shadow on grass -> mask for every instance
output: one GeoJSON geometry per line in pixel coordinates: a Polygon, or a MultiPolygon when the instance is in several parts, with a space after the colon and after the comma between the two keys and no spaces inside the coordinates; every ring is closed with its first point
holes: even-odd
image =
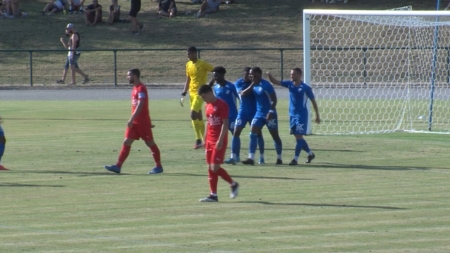
{"type": "Polygon", "coordinates": [[[397,210],[406,210],[406,208],[393,207],[387,206],[372,206],[356,205],[336,204],[316,203],[280,203],[264,201],[239,201],[236,203],[255,204],[271,205],[288,206],[302,206],[323,207],[328,207],[349,208],[363,208],[376,209],[397,210]]]}
{"type": "MultiPolygon", "coordinates": [[[[256,179],[277,180],[292,180],[301,181],[310,180],[314,180],[316,179],[305,178],[301,178],[281,177],[275,177],[255,176],[246,176],[232,175],[233,178],[237,178],[256,179]]],[[[205,171],[205,174],[201,174],[183,173],[175,173],[165,174],[163,175],[172,176],[182,176],[201,177],[207,177],[207,173],[205,171]]]]}
{"type": "Polygon", "coordinates": [[[62,185],[44,185],[28,184],[9,183],[0,183],[0,187],[56,187],[66,187],[62,185]]]}
{"type": "Polygon", "coordinates": [[[346,164],[324,163],[319,163],[321,164],[307,165],[310,166],[320,168],[327,168],[348,169],[356,169],[377,170],[398,171],[419,170],[429,170],[432,169],[428,167],[406,166],[394,166],[390,165],[382,166],[384,165],[378,166],[367,165],[355,164],[346,164]]]}

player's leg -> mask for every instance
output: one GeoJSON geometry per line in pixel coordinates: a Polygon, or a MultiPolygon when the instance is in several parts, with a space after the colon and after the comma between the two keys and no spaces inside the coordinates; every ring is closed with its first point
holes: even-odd
{"type": "Polygon", "coordinates": [[[203,120],[202,112],[203,100],[199,95],[195,94],[190,94],[191,112],[191,118],[196,140],[196,144],[195,142],[194,147],[196,149],[203,147],[202,142],[204,135],[205,126],[203,120]]]}
{"type": "Polygon", "coordinates": [[[276,163],[278,165],[282,164],[282,142],[280,136],[279,138],[278,125],[277,114],[274,114],[274,118],[273,118],[267,122],[267,125],[269,132],[271,135],[274,142],[274,146],[277,154],[277,158],[276,163]]]}
{"type": "Polygon", "coordinates": [[[240,137],[242,130],[245,126],[245,122],[243,125],[243,120],[239,115],[236,120],[234,125],[234,129],[231,142],[231,154],[230,158],[225,161],[225,163],[235,165],[237,161],[238,163],[240,160],[239,158],[240,154],[240,150],[241,146],[240,137]]]}
{"type": "Polygon", "coordinates": [[[75,67],[75,72],[81,75],[84,79],[83,84],[85,84],[89,82],[89,76],[82,71],[79,67],[77,63],[79,56],[80,55],[75,55],[73,58],[72,62],[71,60],[71,65],[74,65],[75,67]]]}
{"type": "Polygon", "coordinates": [[[107,165],[103,166],[108,170],[116,173],[120,173],[121,172],[121,168],[123,164],[127,158],[130,152],[131,148],[131,146],[134,141],[139,139],[139,134],[136,130],[136,128],[134,124],[132,128],[127,127],[125,133],[125,138],[123,142],[122,147],[117,160],[116,164],[111,165],[107,165]]]}
{"type": "Polygon", "coordinates": [[[139,127],[137,130],[138,131],[140,136],[145,142],[148,147],[149,147],[155,162],[155,167],[148,173],[151,174],[155,174],[162,173],[163,171],[163,167],[161,162],[161,158],[160,151],[158,147],[154,141],[152,132],[151,127],[151,123],[147,124],[149,125],[144,125],[139,127]]]}
{"type": "Polygon", "coordinates": [[[208,197],[200,199],[199,201],[202,202],[217,202],[218,200],[217,194],[218,174],[214,172],[214,168],[211,168],[213,159],[213,150],[212,145],[208,144],[210,143],[205,143],[205,151],[206,161],[208,172],[208,178],[210,189],[210,194],[208,197]]]}
{"type": "MultiPolygon", "coordinates": [[[[3,129],[1,127],[0,125],[0,170],[9,170],[2,165],[1,164],[1,160],[5,150],[6,144],[6,139],[4,135],[3,129]]],[[[1,122],[1,118],[0,120],[1,122]]]]}
{"type": "Polygon", "coordinates": [[[256,150],[258,141],[258,137],[261,133],[261,130],[265,123],[265,122],[264,118],[255,117],[252,121],[251,128],[250,137],[248,158],[246,160],[242,161],[243,164],[254,165],[255,155],[256,150]]]}
{"type": "Polygon", "coordinates": [[[265,164],[264,156],[264,152],[265,148],[263,135],[262,132],[257,136],[257,141],[260,153],[260,157],[258,163],[259,164],[265,164]]]}
{"type": "Polygon", "coordinates": [[[66,62],[64,66],[63,74],[61,79],[56,81],[56,83],[60,84],[64,84],[65,83],[65,79],[67,75],[67,71],[68,71],[70,65],[69,64],[69,57],[67,57],[66,62]]]}
{"type": "Polygon", "coordinates": [[[215,173],[224,180],[229,183],[230,187],[231,187],[230,198],[236,198],[238,194],[239,184],[233,180],[226,170],[221,167],[221,164],[223,164],[224,159],[226,151],[227,142],[225,141],[222,148],[220,150],[214,149],[212,157],[213,158],[214,164],[212,164],[210,168],[212,168],[214,173],[215,173]]]}
{"type": "Polygon", "coordinates": [[[310,163],[315,157],[314,153],[309,148],[308,144],[304,138],[304,135],[306,135],[306,130],[308,129],[308,125],[309,123],[307,119],[307,115],[302,116],[304,117],[299,116],[293,117],[291,117],[290,124],[291,134],[295,135],[296,143],[294,157],[290,164],[288,165],[297,165],[301,150],[306,150],[304,151],[308,154],[307,158],[306,163],[310,163]]]}

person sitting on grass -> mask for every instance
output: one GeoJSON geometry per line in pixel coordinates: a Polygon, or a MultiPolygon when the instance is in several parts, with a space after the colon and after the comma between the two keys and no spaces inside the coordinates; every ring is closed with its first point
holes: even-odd
{"type": "Polygon", "coordinates": [[[98,5],[98,0],[93,0],[91,4],[87,6],[84,12],[85,16],[85,20],[86,26],[94,26],[98,23],[101,23],[102,21],[102,7],[99,3],[98,5]]]}
{"type": "Polygon", "coordinates": [[[112,4],[109,9],[109,13],[108,24],[112,25],[115,22],[119,22],[120,20],[120,7],[118,4],[117,0],[111,0],[112,4]]]}
{"type": "Polygon", "coordinates": [[[221,3],[221,0],[208,0],[203,2],[199,11],[196,16],[197,18],[205,16],[207,14],[213,13],[218,11],[221,3]]]}
{"type": "Polygon", "coordinates": [[[45,15],[47,12],[47,15],[53,15],[60,11],[64,10],[66,8],[66,4],[65,0],[53,0],[47,4],[44,8],[42,12],[42,15],[45,15]]]}
{"type": "Polygon", "coordinates": [[[159,0],[159,5],[158,14],[162,16],[170,17],[171,18],[175,16],[177,12],[177,10],[175,0],[159,0]]]}
{"type": "Polygon", "coordinates": [[[69,13],[72,14],[77,12],[79,13],[83,13],[83,10],[84,0],[69,0],[70,2],[70,9],[69,13]]]}

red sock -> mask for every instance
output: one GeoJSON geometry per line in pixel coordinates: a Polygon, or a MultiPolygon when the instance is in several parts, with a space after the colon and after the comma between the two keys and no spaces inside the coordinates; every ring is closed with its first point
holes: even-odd
{"type": "Polygon", "coordinates": [[[123,145],[118,158],[118,163],[117,161],[116,165],[121,168],[123,163],[124,163],[128,156],[131,148],[131,146],[129,146],[123,145]]]}
{"type": "Polygon", "coordinates": [[[218,175],[219,174],[214,173],[212,170],[208,169],[209,182],[210,186],[210,190],[211,194],[217,194],[218,175]]]}
{"type": "Polygon", "coordinates": [[[150,149],[152,153],[154,160],[156,164],[156,166],[161,168],[162,166],[161,164],[160,151],[157,145],[156,144],[152,146],[151,145],[150,149]]]}
{"type": "Polygon", "coordinates": [[[227,172],[227,171],[222,168],[219,168],[218,173],[217,171],[218,176],[219,176],[226,181],[231,185],[233,182],[232,178],[231,177],[227,172]]]}

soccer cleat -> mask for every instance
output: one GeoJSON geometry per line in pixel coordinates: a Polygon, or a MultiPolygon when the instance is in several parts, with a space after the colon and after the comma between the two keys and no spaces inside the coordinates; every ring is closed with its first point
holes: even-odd
{"type": "Polygon", "coordinates": [[[201,141],[202,140],[196,140],[196,143],[194,145],[194,149],[198,149],[203,147],[203,145],[201,141]]]}
{"type": "Polygon", "coordinates": [[[200,199],[199,201],[202,202],[218,202],[218,197],[216,196],[211,195],[205,198],[200,199]]]}
{"type": "Polygon", "coordinates": [[[155,167],[150,171],[149,170],[148,174],[158,174],[163,172],[163,168],[161,167],[155,167]]]}
{"type": "Polygon", "coordinates": [[[83,79],[85,80],[81,83],[84,84],[85,84],[89,82],[90,81],[89,76],[87,76],[83,79]]]}
{"type": "Polygon", "coordinates": [[[260,164],[265,164],[264,158],[259,158],[258,164],[259,164],[262,165],[260,164]]]}
{"type": "Polygon", "coordinates": [[[276,165],[282,165],[283,164],[281,159],[277,159],[276,161],[276,165]]]}
{"type": "Polygon", "coordinates": [[[0,170],[9,170],[6,168],[2,165],[0,165],[0,170]]]}
{"type": "Polygon", "coordinates": [[[254,165],[254,163],[255,163],[253,159],[247,158],[246,160],[242,161],[243,164],[248,165],[254,165]]]}
{"type": "Polygon", "coordinates": [[[229,164],[236,165],[236,160],[232,158],[228,158],[228,159],[224,161],[224,163],[229,164]]]}
{"type": "Polygon", "coordinates": [[[230,197],[232,199],[236,198],[238,196],[239,186],[239,185],[236,181],[234,185],[235,186],[231,186],[231,190],[230,197]]]}
{"type": "Polygon", "coordinates": [[[63,84],[66,83],[62,80],[57,80],[56,83],[59,84],[63,84]]]}
{"type": "Polygon", "coordinates": [[[106,165],[103,167],[109,171],[119,174],[120,174],[121,170],[121,168],[114,164],[112,165],[106,165]]]}
{"type": "Polygon", "coordinates": [[[294,158],[289,164],[290,166],[297,165],[298,165],[298,163],[294,158]]]}
{"type": "Polygon", "coordinates": [[[315,159],[315,155],[313,152],[312,155],[308,155],[307,158],[308,159],[304,162],[307,163],[311,163],[312,160],[315,159]]]}

